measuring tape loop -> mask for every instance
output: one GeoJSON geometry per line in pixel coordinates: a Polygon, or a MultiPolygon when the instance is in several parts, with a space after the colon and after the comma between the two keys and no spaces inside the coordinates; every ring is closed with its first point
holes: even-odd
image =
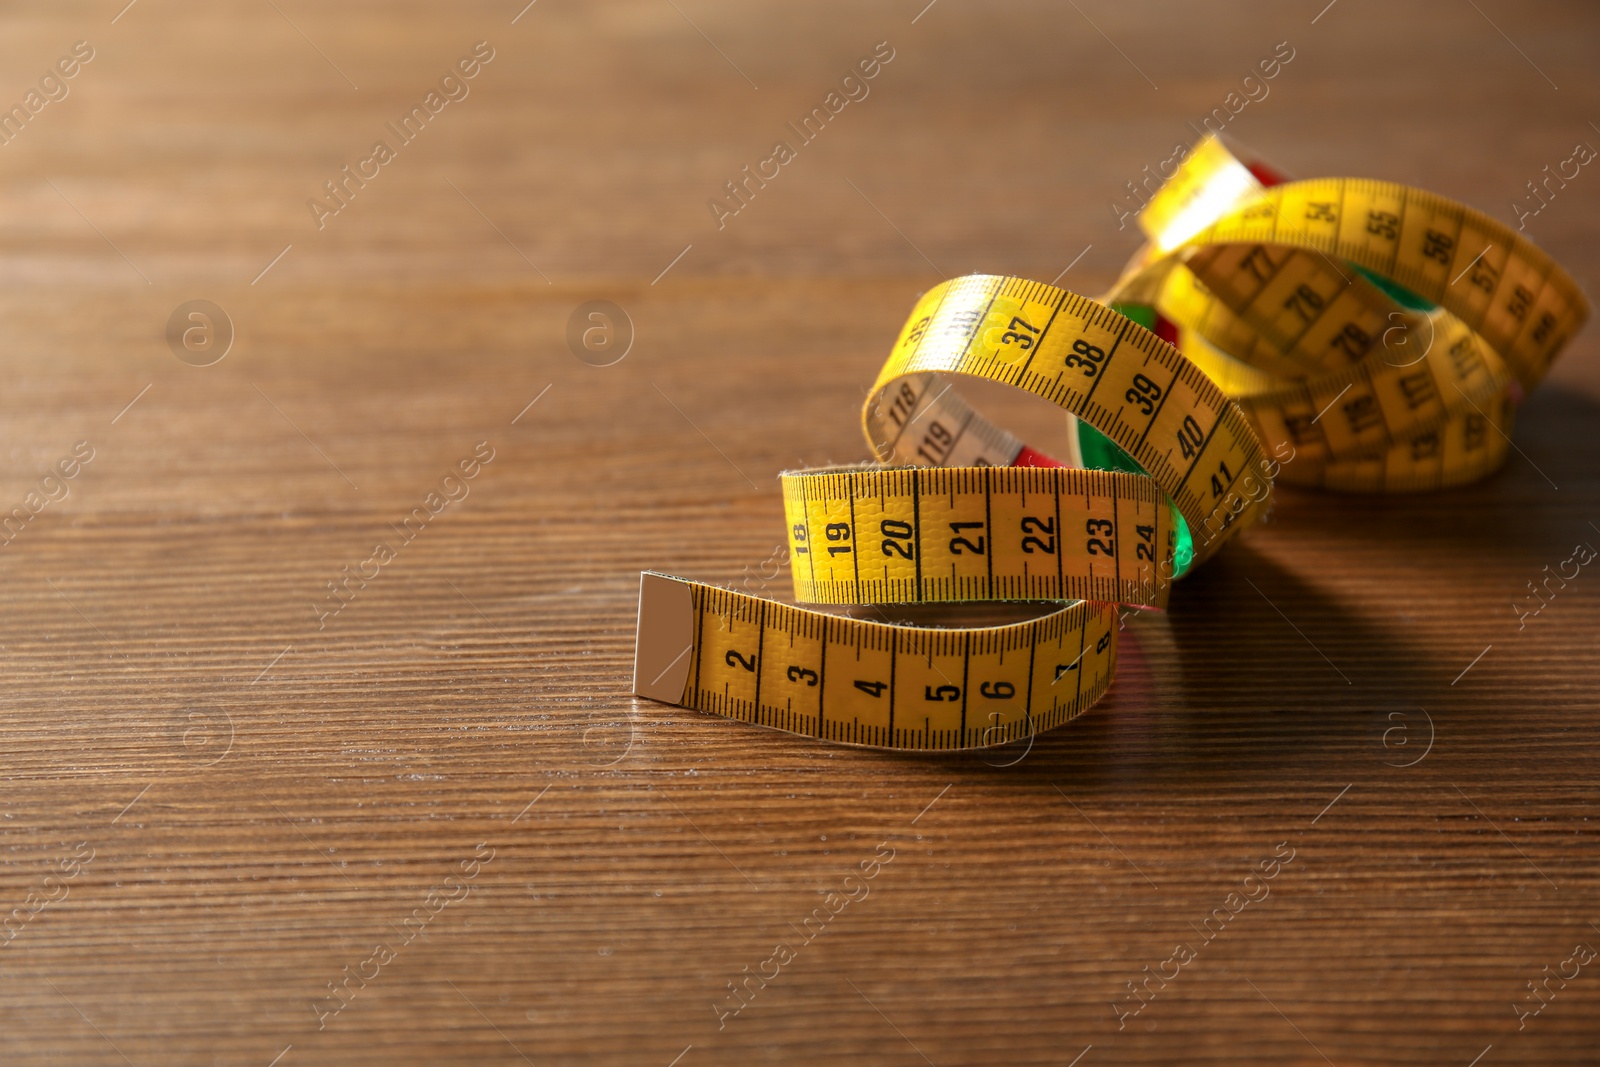
{"type": "Polygon", "coordinates": [[[1059,725],[1090,707],[1108,688],[1115,665],[1116,606],[1084,600],[1030,621],[1006,626],[959,629],[899,626],[796,608],[724,589],[648,572],[642,575],[634,689],[639,694],[749,722],[837,742],[901,749],[955,749],[1000,745],[1059,725]]]}
{"type": "Polygon", "coordinates": [[[784,473],[781,479],[795,597],[802,604],[854,606],[852,615],[792,606],[651,572],[642,574],[634,687],[640,695],[833,742],[915,751],[1002,745],[1060,725],[1095,703],[1113,679],[1120,606],[1164,609],[1172,582],[1269,510],[1274,480],[1344,492],[1418,492],[1469,483],[1499,468],[1509,449],[1515,406],[1586,319],[1589,305],[1572,278],[1525,238],[1487,216],[1433,194],[1377,180],[1319,179],[1266,186],[1216,138],[1205,140],[1139,215],[1148,240],[1103,302],[1022,278],[976,274],[943,282],[920,296],[868,394],[861,423],[877,465],[784,473]],[[956,390],[964,377],[1001,383],[1053,402],[1069,416],[1064,463],[1032,448],[973,408],[956,390]],[[963,603],[1059,602],[1045,614],[1006,626],[894,625],[886,608],[945,604],[958,622],[963,603]]]}
{"type": "Polygon", "coordinates": [[[951,468],[848,469],[785,473],[782,479],[796,601],[819,604],[886,604],[912,602],[1015,600],[1087,600],[1164,608],[1170,584],[1175,537],[1166,496],[1151,478],[1129,473],[1060,468],[979,466],[951,468]]]}
{"type": "MultiPolygon", "coordinates": [[[[977,417],[946,384],[936,390],[937,375],[965,375],[1007,384],[1051,401],[1113,442],[1161,487],[1191,529],[1228,528],[1236,517],[1225,502],[1241,493],[1248,479],[1259,481],[1266,455],[1241,408],[1171,345],[1108,306],[1070,292],[1020,278],[978,275],[949,280],[922,295],[868,396],[862,419],[868,443],[882,462],[945,466],[970,460],[954,448],[930,454],[918,425],[925,422],[964,437],[977,417]]],[[[1218,549],[1223,538],[1212,538],[1197,554],[1201,559],[1218,549]]],[[[1000,465],[1014,463],[1021,449],[1016,454],[999,458],[1000,465]]]]}
{"type": "Polygon", "coordinates": [[[1113,293],[1120,300],[1145,304],[1175,327],[1180,347],[1241,404],[1269,448],[1292,445],[1298,461],[1283,476],[1288,482],[1350,492],[1412,492],[1463,484],[1492,473],[1505,458],[1515,401],[1543,377],[1558,352],[1588,317],[1588,302],[1572,278],[1525,237],[1485,215],[1431,193],[1390,183],[1352,179],[1317,179],[1266,187],[1216,138],[1204,141],[1139,217],[1152,242],[1134,260],[1113,293]]]}

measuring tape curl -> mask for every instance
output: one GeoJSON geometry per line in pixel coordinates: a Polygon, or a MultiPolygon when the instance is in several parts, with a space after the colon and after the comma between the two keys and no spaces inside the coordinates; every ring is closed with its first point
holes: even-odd
{"type": "MultiPolygon", "coordinates": [[[[1180,353],[1126,316],[1075,293],[1018,278],[972,275],[938,285],[920,298],[863,408],[863,431],[883,466],[785,473],[782,478],[796,600],[809,603],[878,605],[1001,600],[1071,600],[1040,618],[1005,626],[943,628],[898,625],[798,608],[649,572],[642,576],[635,692],[722,715],[834,741],[904,749],[957,749],[1003,744],[1057,726],[1091,706],[1111,683],[1120,605],[1164,608],[1174,575],[1213,552],[1267,503],[1276,466],[1264,453],[1242,410],[1180,353]],[[1122,450],[1139,471],[1069,469],[989,422],[953,390],[961,375],[1001,382],[1045,398],[1122,450]]],[[[1076,436],[1069,456],[1082,463],[1076,436]]]]}
{"type": "Polygon", "coordinates": [[[946,281],[920,296],[864,403],[862,428],[879,465],[781,475],[796,600],[819,605],[866,605],[881,621],[792,606],[651,572],[642,574],[634,689],[640,695],[835,742],[912,750],[978,748],[1030,737],[1086,711],[1111,685],[1121,605],[1163,609],[1174,580],[1268,510],[1274,479],[1345,492],[1414,492],[1467,483],[1504,462],[1516,400],[1540,379],[1589,310],[1574,281],[1531,243],[1488,217],[1435,195],[1387,183],[1338,178],[1281,184],[1262,167],[1247,168],[1214,137],[1203,142],[1140,214],[1149,240],[1103,303],[1022,278],[976,275],[946,281]],[[1031,448],[975,411],[953,388],[963,376],[1003,383],[1055,403],[1069,416],[1065,464],[1031,448]],[[1069,601],[1028,622],[957,628],[892,625],[882,606],[1007,601],[1069,601]]]}
{"type": "Polygon", "coordinates": [[[1494,471],[1506,457],[1515,403],[1540,380],[1590,310],[1575,281],[1527,238],[1481,213],[1434,194],[1390,183],[1355,179],[1321,179],[1283,183],[1260,166],[1247,168],[1216,138],[1206,139],[1146,206],[1139,220],[1150,239],[1113,291],[1113,298],[1153,309],[1181,348],[1240,402],[1269,448],[1292,447],[1297,461],[1283,469],[1284,481],[1348,492],[1412,492],[1464,484],[1494,471]]]}

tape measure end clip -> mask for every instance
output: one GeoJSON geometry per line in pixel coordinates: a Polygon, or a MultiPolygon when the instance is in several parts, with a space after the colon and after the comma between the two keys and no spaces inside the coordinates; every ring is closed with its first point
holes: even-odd
{"type": "Polygon", "coordinates": [[[693,659],[694,637],[694,609],[692,592],[687,582],[645,570],[641,575],[633,690],[637,695],[674,704],[682,704],[693,659]]]}

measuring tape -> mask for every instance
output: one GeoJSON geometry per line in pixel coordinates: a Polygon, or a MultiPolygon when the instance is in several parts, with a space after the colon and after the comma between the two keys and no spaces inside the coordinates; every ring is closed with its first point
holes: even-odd
{"type": "Polygon", "coordinates": [[[1467,483],[1496,469],[1506,456],[1516,400],[1539,380],[1589,312],[1574,280],[1524,238],[1484,215],[1434,195],[1383,182],[1335,179],[1280,183],[1262,167],[1246,168],[1214,137],[1203,142],[1146,206],[1139,219],[1149,239],[1103,302],[1021,278],[978,275],[951,279],[922,294],[868,395],[861,419],[876,465],[781,475],[796,601],[854,607],[849,615],[787,605],[653,572],[642,574],[634,688],[639,695],[835,742],[901,749],[960,749],[1008,743],[1057,726],[1090,707],[1112,682],[1121,607],[1164,609],[1172,582],[1268,512],[1274,480],[1349,492],[1411,492],[1467,483]],[[1069,417],[1065,462],[1030,447],[973,409],[954,388],[963,377],[999,382],[1057,404],[1069,417]],[[1066,601],[1054,611],[1020,623],[958,627],[893,624],[884,606],[941,605],[943,624],[989,601],[1066,601]]]}
{"type": "Polygon", "coordinates": [[[1292,446],[1297,458],[1281,475],[1286,482],[1352,492],[1411,492],[1467,483],[1496,470],[1507,454],[1514,404],[1547,373],[1555,356],[1589,316],[1588,302],[1572,278],[1525,237],[1483,214],[1433,194],[1384,182],[1337,178],[1267,185],[1214,138],[1204,141],[1146,207],[1139,221],[1151,239],[1113,289],[1113,298],[1147,307],[1175,326],[1182,349],[1239,400],[1269,448],[1292,446]]]}

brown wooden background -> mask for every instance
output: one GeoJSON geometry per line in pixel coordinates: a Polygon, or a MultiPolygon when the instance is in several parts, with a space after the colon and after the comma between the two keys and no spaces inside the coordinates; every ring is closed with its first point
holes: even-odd
{"type": "MultiPolygon", "coordinates": [[[[1020,754],[918,759],[823,746],[629,696],[636,572],[645,567],[786,595],[764,563],[782,540],[777,470],[862,459],[858,402],[915,295],[943,276],[986,269],[1050,279],[1097,293],[1137,243],[1107,206],[1285,40],[1296,55],[1229,129],[1292,174],[1377,176],[1431,188],[1511,219],[1510,200],[1583,141],[1600,147],[1596,11],[1581,3],[1010,3],[966,0],[740,4],[710,0],[345,4],[99,0],[6,6],[0,16],[0,103],[16,101],[79,39],[96,55],[0,154],[0,510],[21,505],[49,466],[87,440],[95,459],[0,552],[0,776],[0,1061],[10,1064],[618,1063],[1163,1064],[1593,1063],[1600,1039],[1600,962],[1579,971],[1519,1033],[1516,1006],[1581,943],[1600,947],[1595,770],[1600,576],[1587,569],[1520,631],[1511,603],[1600,529],[1598,334],[1583,334],[1523,411],[1510,464],[1484,485],[1431,497],[1369,501],[1284,492],[1272,521],[1182,584],[1169,615],[1130,623],[1119,680],[1100,708],[1020,754]],[[305,203],[481,39],[496,51],[469,88],[319,231],[305,203]],[[883,40],[896,56],[831,126],[719,232],[705,203],[883,40]],[[313,605],[483,440],[496,458],[322,630],[313,605]],[[714,1006],[884,841],[894,861],[722,1030],[714,1006]],[[623,362],[598,369],[568,350],[567,317],[591,298],[624,306],[637,334],[623,362]],[[172,310],[196,298],[224,307],[237,339],[213,367],[180,363],[163,337],[172,310]],[[1295,860],[1209,945],[1195,929],[1282,842],[1295,860]],[[1199,955],[1120,1032],[1112,1003],[1183,941],[1199,955]],[[315,1004],[383,943],[394,955],[321,1030],[315,1004]],[[406,945],[404,923],[437,886],[458,897],[406,945]]],[[[1594,293],[1600,176],[1587,166],[1528,227],[1594,293]]],[[[1049,448],[1057,420],[1002,396],[993,405],[1049,448]]]]}

